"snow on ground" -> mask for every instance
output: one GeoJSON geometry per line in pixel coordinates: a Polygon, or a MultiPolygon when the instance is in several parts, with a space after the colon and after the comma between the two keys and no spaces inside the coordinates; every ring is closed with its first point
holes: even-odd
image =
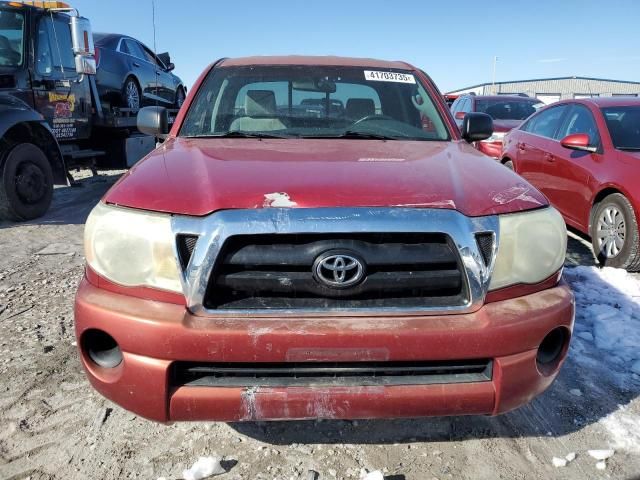
{"type": "MultiPolygon", "coordinates": [[[[640,277],[620,269],[579,266],[565,269],[564,279],[572,286],[576,299],[576,323],[571,349],[572,358],[590,372],[590,382],[592,387],[604,386],[609,381],[626,391],[640,391],[640,277]]],[[[640,415],[621,403],[617,409],[598,421],[608,432],[610,447],[640,454],[640,415]]]]}
{"type": "Polygon", "coordinates": [[[600,424],[605,427],[609,434],[611,446],[615,448],[625,450],[632,453],[640,454],[640,416],[629,411],[628,407],[620,406],[619,410],[610,414],[604,418],[600,420],[600,424]]]}
{"type": "Polygon", "coordinates": [[[221,458],[214,456],[210,456],[208,457],[201,457],[195,462],[191,468],[183,471],[183,476],[184,480],[201,480],[216,475],[220,475],[226,473],[225,469],[221,465],[221,458]]]}
{"type": "Polygon", "coordinates": [[[576,297],[577,308],[576,321],[576,335],[581,340],[588,341],[592,338],[596,348],[613,358],[622,373],[640,375],[640,347],[640,279],[620,269],[579,266],[565,270],[565,278],[571,286],[576,297]]]}

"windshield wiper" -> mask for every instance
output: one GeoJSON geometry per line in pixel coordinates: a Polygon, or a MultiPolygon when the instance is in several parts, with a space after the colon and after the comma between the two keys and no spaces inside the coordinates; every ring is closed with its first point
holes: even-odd
{"type": "Polygon", "coordinates": [[[277,139],[292,138],[292,135],[281,135],[269,133],[239,131],[231,131],[220,134],[203,135],[199,135],[193,138],[254,138],[277,139]]]}
{"type": "Polygon", "coordinates": [[[628,146],[630,147],[624,146],[622,147],[615,147],[619,150],[626,151],[640,151],[640,147],[636,147],[628,146]]]}
{"type": "Polygon", "coordinates": [[[363,132],[351,130],[347,130],[347,131],[333,135],[311,135],[306,138],[314,138],[337,139],[365,139],[388,140],[398,140],[400,137],[394,137],[381,134],[367,132],[363,132]]]}

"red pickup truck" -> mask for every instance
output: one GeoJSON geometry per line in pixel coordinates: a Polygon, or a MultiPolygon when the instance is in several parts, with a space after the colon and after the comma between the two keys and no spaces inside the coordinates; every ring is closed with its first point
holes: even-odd
{"type": "Polygon", "coordinates": [[[532,185],[469,145],[492,135],[492,119],[483,113],[469,113],[459,131],[439,91],[424,72],[406,63],[335,57],[257,57],[219,60],[202,74],[169,132],[166,110],[158,106],[141,109],[137,124],[143,132],[167,137],[163,144],[122,177],[92,212],[85,227],[86,274],[77,292],[75,310],[76,331],[82,362],[92,385],[106,397],[141,416],[159,421],[407,417],[468,414],[496,415],[525,404],[552,384],[565,358],[573,329],[574,303],[572,293],[561,280],[567,235],[562,217],[532,185]]]}

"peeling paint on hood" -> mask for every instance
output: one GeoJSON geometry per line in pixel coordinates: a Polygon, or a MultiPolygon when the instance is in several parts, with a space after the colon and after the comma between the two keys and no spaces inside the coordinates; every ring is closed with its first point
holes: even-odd
{"type": "Polygon", "coordinates": [[[504,205],[516,201],[528,202],[536,206],[541,206],[546,205],[529,193],[535,188],[523,184],[519,184],[498,193],[494,193],[492,198],[498,205],[504,205]]]}
{"type": "Polygon", "coordinates": [[[265,194],[264,197],[263,207],[267,208],[270,207],[278,208],[295,207],[297,206],[297,203],[291,200],[289,194],[282,192],[277,192],[275,193],[265,194]]]}

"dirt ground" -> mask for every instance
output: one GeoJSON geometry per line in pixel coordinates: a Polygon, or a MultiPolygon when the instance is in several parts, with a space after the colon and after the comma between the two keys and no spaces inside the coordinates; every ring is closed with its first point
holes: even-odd
{"type": "MultiPolygon", "coordinates": [[[[83,272],[82,234],[84,220],[92,207],[118,177],[118,172],[103,172],[99,178],[82,175],[81,187],[56,189],[52,210],[43,218],[27,224],[0,223],[0,479],[64,479],[177,478],[201,456],[217,454],[225,457],[228,471],[218,479],[307,479],[309,468],[319,472],[319,479],[359,479],[361,469],[382,470],[387,480],[418,479],[543,479],[640,478],[640,446],[624,427],[634,428],[640,415],[640,377],[612,364],[586,340],[575,339],[567,362],[554,386],[532,404],[500,417],[457,417],[419,420],[290,422],[232,424],[216,423],[184,423],[167,426],[149,422],[117,407],[92,390],[82,371],[75,346],[72,306],[75,288],[83,272]],[[617,450],[604,471],[597,470],[587,450],[613,447],[617,450]],[[552,466],[552,457],[563,457],[573,451],[578,457],[563,469],[552,466]]],[[[572,238],[567,264],[594,264],[591,254],[584,242],[572,238]]]]}

